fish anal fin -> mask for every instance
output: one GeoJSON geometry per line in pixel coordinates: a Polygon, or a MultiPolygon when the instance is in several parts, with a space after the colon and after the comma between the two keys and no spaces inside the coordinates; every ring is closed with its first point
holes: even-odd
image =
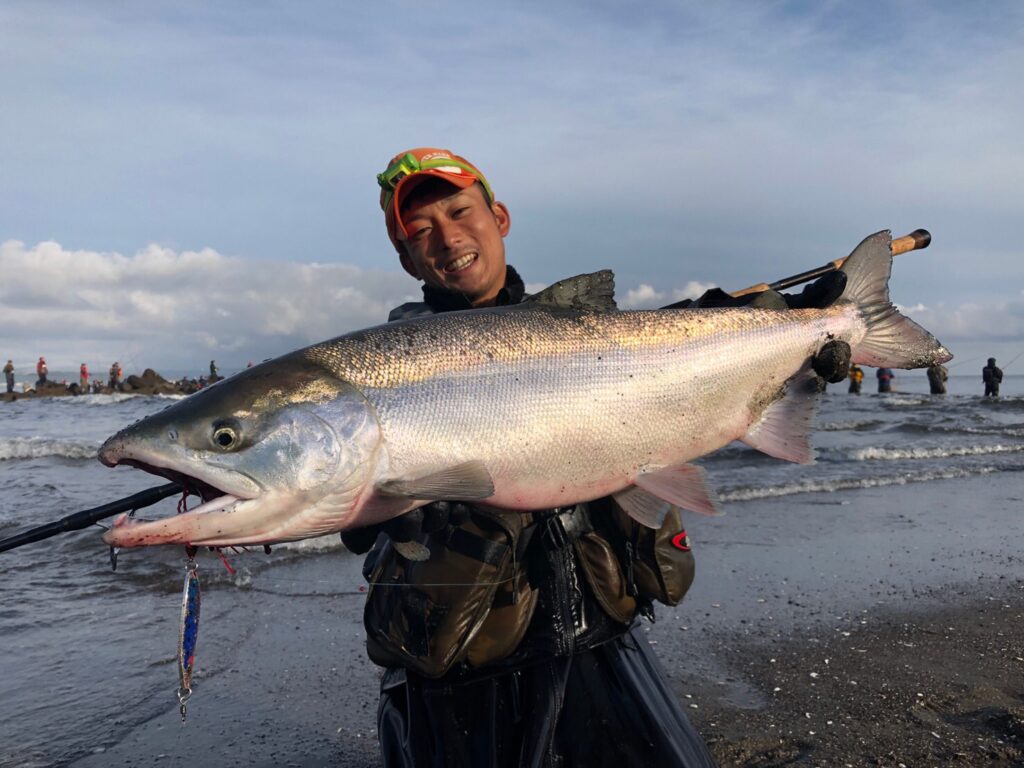
{"type": "Polygon", "coordinates": [[[707,486],[705,470],[690,463],[643,472],[637,476],[634,484],[658,498],[685,509],[703,514],[716,515],[720,513],[714,495],[707,486]]]}
{"type": "Polygon", "coordinates": [[[645,526],[657,530],[662,525],[671,505],[640,488],[634,486],[630,487],[612,495],[615,501],[632,519],[645,526]]]}
{"type": "Polygon", "coordinates": [[[784,395],[767,407],[741,440],[751,447],[773,457],[792,462],[805,464],[814,462],[814,452],[809,438],[812,427],[819,394],[817,378],[807,366],[786,382],[784,395]]]}
{"type": "Polygon", "coordinates": [[[614,495],[615,500],[631,517],[647,527],[660,528],[671,504],[698,513],[713,515],[721,514],[714,496],[708,489],[704,469],[693,465],[686,464],[678,466],[665,467],[640,473],[635,480],[635,486],[614,495]]]}
{"type": "Polygon", "coordinates": [[[485,499],[495,494],[493,480],[483,461],[469,461],[412,479],[390,480],[379,483],[376,489],[381,495],[431,501],[437,500],[471,501],[485,499]]]}

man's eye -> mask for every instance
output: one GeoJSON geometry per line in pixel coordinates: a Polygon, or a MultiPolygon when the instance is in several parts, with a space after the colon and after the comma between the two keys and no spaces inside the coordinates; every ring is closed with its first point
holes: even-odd
{"type": "Polygon", "coordinates": [[[421,239],[427,235],[430,231],[430,227],[422,227],[417,229],[412,230],[410,237],[411,239],[416,240],[421,239]]]}

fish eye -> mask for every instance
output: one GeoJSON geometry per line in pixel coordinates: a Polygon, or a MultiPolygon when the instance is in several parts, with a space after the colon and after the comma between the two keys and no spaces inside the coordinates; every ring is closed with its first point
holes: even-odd
{"type": "Polygon", "coordinates": [[[236,424],[222,422],[214,423],[212,438],[215,445],[220,448],[225,450],[229,450],[238,446],[240,439],[239,429],[236,424]]]}

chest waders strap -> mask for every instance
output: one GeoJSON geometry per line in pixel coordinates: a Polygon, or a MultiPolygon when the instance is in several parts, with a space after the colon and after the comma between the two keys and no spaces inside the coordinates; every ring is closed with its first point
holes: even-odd
{"type": "Polygon", "coordinates": [[[510,548],[508,544],[486,539],[476,535],[462,528],[450,528],[445,538],[445,547],[450,550],[479,561],[496,568],[503,560],[510,548]]]}

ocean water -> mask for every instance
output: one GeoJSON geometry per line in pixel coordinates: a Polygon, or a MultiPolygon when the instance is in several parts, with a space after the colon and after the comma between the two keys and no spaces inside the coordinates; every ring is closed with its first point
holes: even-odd
{"type": "MultiPolygon", "coordinates": [[[[0,614],[0,674],[4,694],[0,700],[0,766],[65,764],[92,751],[134,725],[167,712],[169,693],[177,686],[174,650],[184,561],[180,547],[123,551],[114,572],[97,528],[63,535],[0,554],[3,580],[0,614]]],[[[777,461],[736,443],[701,461],[725,506],[756,504],[758,499],[819,492],[843,493],[855,489],[897,484],[941,484],[961,478],[1024,470],[1024,376],[1007,376],[999,400],[982,399],[980,376],[952,376],[947,396],[929,396],[924,372],[897,372],[897,393],[878,395],[870,378],[860,396],[846,394],[846,383],[831,386],[822,399],[813,437],[818,462],[804,466],[777,461]]],[[[102,440],[128,423],[168,406],[170,398],[91,395],[0,403],[0,538],[164,482],[137,470],[104,468],[94,457],[102,440]]],[[[331,559],[344,556],[336,536],[278,547],[268,556],[260,550],[227,554],[233,573],[211,553],[201,552],[204,587],[220,591],[221,605],[205,604],[198,667],[204,664],[204,646],[231,643],[231,618],[224,594],[254,590],[272,574],[312,568],[329,579],[331,559]]],[[[337,583],[326,587],[346,594],[360,585],[337,583]]],[[[155,509],[170,513],[176,501],[168,498],[155,509]]]]}

